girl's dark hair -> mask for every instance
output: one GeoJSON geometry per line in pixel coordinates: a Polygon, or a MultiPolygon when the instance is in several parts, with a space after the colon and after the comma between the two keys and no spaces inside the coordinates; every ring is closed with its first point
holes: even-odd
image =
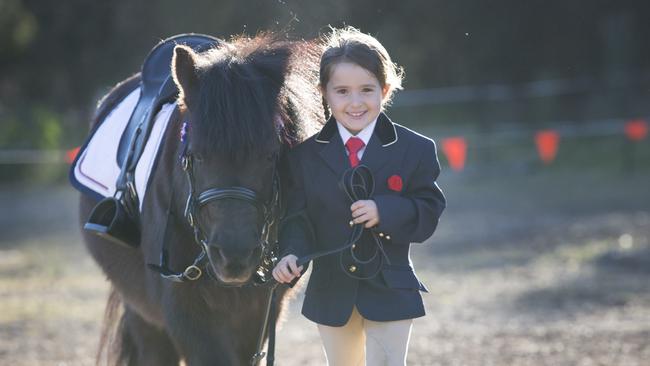
{"type": "Polygon", "coordinates": [[[347,26],[341,29],[331,28],[331,33],[324,37],[324,51],[321,57],[320,66],[320,86],[323,90],[329,81],[333,67],[337,64],[344,62],[348,62],[356,64],[371,72],[377,79],[383,90],[388,84],[388,90],[381,106],[388,105],[395,90],[402,90],[403,68],[393,63],[387,51],[377,39],[351,26],[347,26]]]}

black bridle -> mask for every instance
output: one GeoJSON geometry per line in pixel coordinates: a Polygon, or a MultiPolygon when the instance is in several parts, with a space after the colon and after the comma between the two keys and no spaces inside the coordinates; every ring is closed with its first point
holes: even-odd
{"type": "Polygon", "coordinates": [[[274,166],[272,195],[268,202],[262,202],[254,191],[244,187],[210,188],[197,194],[194,183],[193,156],[188,150],[181,157],[181,166],[186,175],[189,187],[184,213],[186,221],[192,230],[195,243],[199,245],[200,252],[192,263],[183,272],[175,273],[167,266],[168,257],[166,248],[163,248],[160,266],[156,266],[163,278],[178,282],[194,281],[199,279],[204,271],[210,274],[210,277],[224,287],[239,287],[251,285],[263,285],[267,283],[270,277],[270,273],[276,261],[276,246],[270,243],[270,230],[278,213],[280,201],[280,182],[276,167],[274,166]],[[207,258],[207,253],[209,245],[200,224],[200,209],[207,204],[226,199],[233,199],[242,201],[255,206],[257,210],[262,212],[263,221],[259,240],[261,248],[259,263],[256,271],[249,281],[243,284],[233,285],[223,282],[217,278],[210,268],[207,258]]]}
{"type": "MultiPolygon", "coordinates": [[[[275,154],[272,177],[272,191],[270,199],[266,202],[261,200],[256,192],[248,188],[236,186],[224,188],[210,188],[198,193],[195,188],[194,169],[194,156],[189,148],[189,144],[185,140],[188,135],[184,132],[185,137],[183,141],[184,145],[179,159],[181,168],[185,174],[189,187],[183,216],[193,232],[194,241],[200,248],[200,252],[191,264],[182,272],[175,272],[168,267],[168,245],[166,231],[159,265],[148,264],[150,268],[160,273],[161,277],[176,282],[183,282],[199,280],[206,271],[221,287],[237,287],[267,285],[272,277],[271,272],[277,260],[277,246],[276,242],[270,243],[271,227],[276,223],[276,219],[280,213],[280,181],[278,171],[278,154],[275,154]],[[232,199],[242,201],[254,206],[258,212],[262,214],[263,220],[259,241],[261,248],[259,263],[255,273],[246,283],[234,285],[223,282],[211,271],[207,255],[209,244],[200,224],[200,209],[213,202],[226,199],[232,199]]],[[[173,216],[171,209],[173,198],[173,192],[169,207],[168,216],[173,216]]],[[[187,129],[184,124],[183,129],[187,129]]]]}
{"type": "MultiPolygon", "coordinates": [[[[262,214],[263,220],[260,236],[261,253],[258,268],[251,280],[244,285],[252,284],[256,285],[265,284],[269,278],[270,272],[275,261],[274,245],[270,244],[270,230],[278,213],[280,202],[280,182],[277,170],[277,156],[274,160],[272,179],[272,193],[270,199],[265,202],[259,199],[257,193],[250,189],[244,187],[210,188],[197,194],[195,188],[193,162],[193,155],[188,151],[181,156],[181,166],[187,178],[189,189],[184,215],[194,234],[195,242],[201,246],[201,252],[195,261],[202,261],[207,262],[205,259],[208,248],[208,244],[200,223],[200,209],[210,203],[222,200],[231,199],[242,201],[252,205],[262,214]]],[[[232,286],[220,281],[215,275],[211,276],[222,286],[232,286]]],[[[198,270],[198,277],[189,278],[193,280],[200,278],[200,268],[194,264],[198,270]]],[[[208,273],[211,273],[208,266],[208,273]]]]}

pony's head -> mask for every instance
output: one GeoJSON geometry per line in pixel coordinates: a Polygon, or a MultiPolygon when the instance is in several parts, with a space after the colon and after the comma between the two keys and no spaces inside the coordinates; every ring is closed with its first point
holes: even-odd
{"type": "Polygon", "coordinates": [[[316,77],[318,62],[317,48],[311,43],[282,41],[272,36],[263,35],[253,38],[238,38],[200,54],[185,46],[176,46],[172,62],[173,76],[179,90],[179,103],[185,123],[183,153],[189,158],[187,178],[195,199],[190,211],[194,225],[200,229],[200,238],[207,253],[212,271],[221,282],[235,285],[248,282],[259,264],[263,242],[268,238],[270,226],[278,217],[280,166],[284,149],[303,140],[322,120],[322,112],[316,77]]]}

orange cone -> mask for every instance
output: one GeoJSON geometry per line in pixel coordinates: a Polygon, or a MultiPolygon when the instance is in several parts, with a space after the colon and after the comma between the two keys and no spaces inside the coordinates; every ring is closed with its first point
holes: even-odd
{"type": "Polygon", "coordinates": [[[629,121],[625,124],[624,129],[626,136],[631,140],[637,142],[643,140],[647,136],[648,130],[647,121],[640,119],[636,119],[638,120],[633,120],[629,121]]]}
{"type": "Polygon", "coordinates": [[[555,158],[557,154],[559,143],[560,136],[558,132],[554,130],[540,130],[535,135],[535,140],[539,156],[542,161],[546,164],[550,164],[555,158]]]}
{"type": "Polygon", "coordinates": [[[457,171],[462,171],[464,168],[466,157],[466,153],[467,145],[465,139],[462,137],[452,137],[443,139],[442,144],[443,151],[445,155],[452,170],[457,171]]]}
{"type": "Polygon", "coordinates": [[[65,157],[65,161],[69,164],[71,164],[75,159],[78,153],[79,153],[80,147],[77,147],[66,151],[65,157]]]}

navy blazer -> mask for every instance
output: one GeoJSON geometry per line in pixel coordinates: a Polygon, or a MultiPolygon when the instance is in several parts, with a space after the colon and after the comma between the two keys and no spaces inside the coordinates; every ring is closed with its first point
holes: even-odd
{"type": "MultiPolygon", "coordinates": [[[[382,236],[383,247],[391,264],[384,263],[378,276],[368,280],[360,280],[349,277],[344,271],[361,271],[339,263],[339,253],[315,259],[305,295],[302,312],[308,319],[324,325],[339,326],[346,324],[355,305],[364,318],[375,321],[389,321],[416,318],[426,314],[420,293],[427,290],[416,277],[409,258],[410,243],[426,241],[433,233],[446,203],[444,195],[436,183],[440,170],[434,141],[393,122],[381,112],[360,163],[368,166],[374,175],[375,189],[373,197],[379,212],[380,224],[372,229],[382,236]],[[397,174],[404,182],[400,192],[389,189],[388,178],[397,174]]],[[[288,217],[306,217],[311,229],[299,220],[287,220],[281,229],[279,241],[282,255],[293,254],[299,257],[316,252],[341,247],[350,237],[351,203],[339,186],[342,175],[350,167],[348,158],[334,118],[330,118],[321,131],[293,149],[288,154],[290,177],[288,193],[288,217]]],[[[367,228],[357,244],[363,247],[373,244],[367,228]]]]}

